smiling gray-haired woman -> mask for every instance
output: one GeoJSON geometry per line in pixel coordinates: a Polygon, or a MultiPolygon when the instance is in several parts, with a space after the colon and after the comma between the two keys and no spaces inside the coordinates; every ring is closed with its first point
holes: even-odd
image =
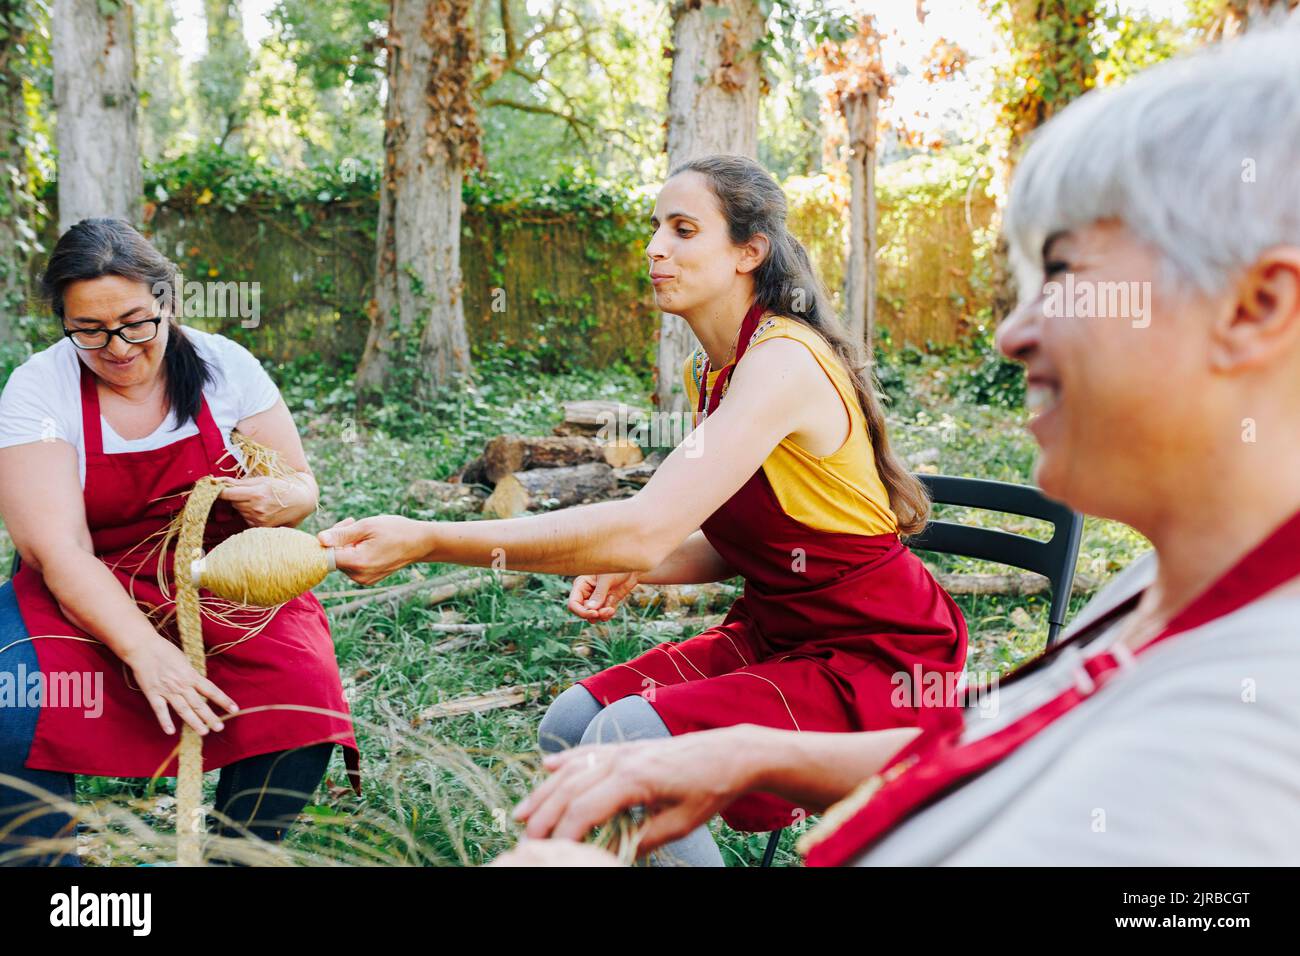
{"type": "Polygon", "coordinates": [[[827,815],[800,845],[811,864],[1300,864],[1300,452],[1300,20],[1290,28],[1254,35],[1151,69],[1122,87],[1087,94],[1044,127],[1020,164],[1007,209],[1008,230],[1022,283],[1021,304],[999,331],[1000,348],[1027,366],[1031,429],[1042,449],[1035,477],[1046,493],[1088,513],[1129,523],[1152,541],[1154,551],[1121,574],[1084,609],[1063,646],[1004,680],[995,717],[972,708],[931,729],[817,736],[741,726],[671,740],[572,750],[548,759],[552,774],[516,811],[533,837],[508,862],[608,862],[596,851],[569,843],[618,810],[641,804],[653,809],[643,851],[681,835],[740,793],[765,790],[827,815]]]}

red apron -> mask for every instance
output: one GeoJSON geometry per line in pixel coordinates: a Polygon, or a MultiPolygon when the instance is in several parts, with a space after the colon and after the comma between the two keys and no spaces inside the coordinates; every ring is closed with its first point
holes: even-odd
{"type": "MultiPolygon", "coordinates": [[[[1300,575],[1300,516],[1298,512],[1203,592],[1153,639],[1135,651],[1104,651],[1082,661],[1075,686],[998,731],[968,743],[961,742],[965,722],[960,711],[949,711],[943,725],[929,729],[900,752],[858,792],[866,802],[831,834],[813,846],[805,859],[809,866],[842,866],[861,855],[900,823],[996,763],[1105,686],[1116,673],[1132,665],[1132,658],[1163,642],[1237,610],[1300,575]]],[[[1076,634],[1017,671],[1002,684],[1036,671],[1066,648],[1075,653],[1105,625],[1131,610],[1141,594],[1131,597],[1076,634]]]]}
{"type": "MultiPolygon", "coordinates": [[[[800,731],[850,732],[916,725],[936,711],[955,707],[955,679],[964,668],[967,628],[958,607],[895,533],[867,536],[815,530],[785,514],[762,467],[701,526],[708,541],[745,580],[743,593],[720,624],[684,642],[662,644],[630,662],[613,667],[579,682],[604,705],[637,693],[646,698],[674,736],[699,730],[749,723],[800,731]],[[916,707],[914,697],[901,695],[899,676],[940,675],[924,684],[943,688],[943,700],[916,707]]],[[[771,830],[799,822],[806,812],[770,794],[754,794],[733,802],[721,815],[732,828],[750,831],[771,830]]],[[[742,323],[735,362],[740,362],[763,311],[755,304],[742,323]]],[[[699,412],[715,411],[734,362],[721,372],[706,406],[706,389],[701,387],[699,412]]]]}
{"type": "MultiPolygon", "coordinates": [[[[280,607],[262,631],[250,639],[235,625],[265,618],[265,610],[241,609],[230,624],[203,619],[203,638],[208,649],[207,676],[243,709],[292,705],[225,719],[225,730],[206,735],[203,748],[205,770],[218,768],[247,757],[329,741],[343,745],[354,788],[359,786],[357,749],[325,614],[318,600],[308,592],[280,607]]],[[[126,777],[174,776],[180,734],[165,735],[125,664],[103,643],[62,637],[91,637],[66,619],[40,574],[25,563],[13,580],[16,598],[47,684],[26,766],[31,769],[126,777]],[[51,699],[51,686],[57,675],[86,675],[86,681],[102,680],[102,714],[88,713],[83,701],[51,699]]],[[[164,636],[178,643],[174,602],[163,597],[157,575],[161,561],[170,577],[174,553],[154,554],[155,536],[180,511],[192,486],[202,475],[238,475],[204,397],[197,418],[198,434],[154,450],[105,455],[96,378],[82,365],[81,397],[86,466],[84,496],[87,522],[95,551],[164,636]]],[[[205,531],[204,548],[208,549],[249,526],[227,501],[216,501],[205,531]]]]}

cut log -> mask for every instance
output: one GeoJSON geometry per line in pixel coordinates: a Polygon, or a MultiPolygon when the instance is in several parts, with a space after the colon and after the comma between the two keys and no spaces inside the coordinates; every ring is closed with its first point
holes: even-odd
{"type": "Polygon", "coordinates": [[[616,468],[626,467],[641,461],[643,456],[638,445],[628,442],[601,443],[592,438],[581,436],[535,436],[501,435],[489,441],[483,452],[484,470],[488,482],[494,485],[507,475],[521,471],[548,468],[570,467],[587,463],[602,462],[616,468]]]}
{"type": "Polygon", "coordinates": [[[639,445],[630,441],[611,441],[600,443],[603,460],[614,469],[623,469],[634,466],[643,461],[644,455],[639,445]]]}
{"type": "Polygon", "coordinates": [[[465,515],[479,512],[488,495],[487,491],[479,485],[423,479],[417,479],[407,488],[406,497],[421,507],[453,515],[465,515]]]}
{"type": "Polygon", "coordinates": [[[641,487],[647,483],[667,456],[662,450],[656,450],[639,462],[623,467],[616,467],[615,476],[619,483],[631,487],[641,487]]]}
{"type": "Polygon", "coordinates": [[[486,485],[490,486],[492,482],[488,481],[486,473],[486,465],[483,456],[479,455],[468,463],[457,473],[451,477],[450,482],[471,485],[486,485]]]}
{"type": "Polygon", "coordinates": [[[610,466],[601,462],[567,467],[514,472],[502,478],[483,506],[483,514],[501,518],[510,517],[532,510],[567,507],[608,497],[618,489],[618,483],[610,466]]]}
{"type": "Polygon", "coordinates": [[[575,436],[598,437],[612,440],[619,437],[618,427],[621,420],[630,428],[637,421],[647,416],[646,410],[614,401],[587,400],[563,403],[564,419],[552,432],[559,436],[575,436]]]}

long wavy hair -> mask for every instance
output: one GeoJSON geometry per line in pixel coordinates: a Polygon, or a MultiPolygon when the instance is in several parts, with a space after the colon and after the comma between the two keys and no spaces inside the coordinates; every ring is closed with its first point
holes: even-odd
{"type": "Polygon", "coordinates": [[[864,350],[849,339],[839,318],[829,309],[827,293],[816,275],[805,248],[787,229],[787,200],[777,181],[755,160],[735,155],[711,155],[688,161],[672,170],[671,176],[693,171],[703,176],[720,205],[732,242],[740,246],[760,234],[768,239],[769,253],[753,274],[756,302],[766,311],[791,318],[812,328],[830,345],[852,381],[866,424],[878,473],[888,493],[890,505],[903,535],[919,533],[926,525],[931,505],[925,487],[901,462],[891,448],[874,375],[864,357],[864,350]]]}

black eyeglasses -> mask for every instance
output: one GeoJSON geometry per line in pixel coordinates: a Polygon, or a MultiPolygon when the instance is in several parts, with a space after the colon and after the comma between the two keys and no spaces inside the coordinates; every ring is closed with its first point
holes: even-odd
{"type": "Polygon", "coordinates": [[[127,344],[142,344],[153,340],[157,336],[162,317],[156,317],[122,325],[114,329],[76,330],[63,328],[63,334],[73,341],[74,346],[83,350],[98,350],[106,347],[114,336],[120,336],[127,344]]]}

